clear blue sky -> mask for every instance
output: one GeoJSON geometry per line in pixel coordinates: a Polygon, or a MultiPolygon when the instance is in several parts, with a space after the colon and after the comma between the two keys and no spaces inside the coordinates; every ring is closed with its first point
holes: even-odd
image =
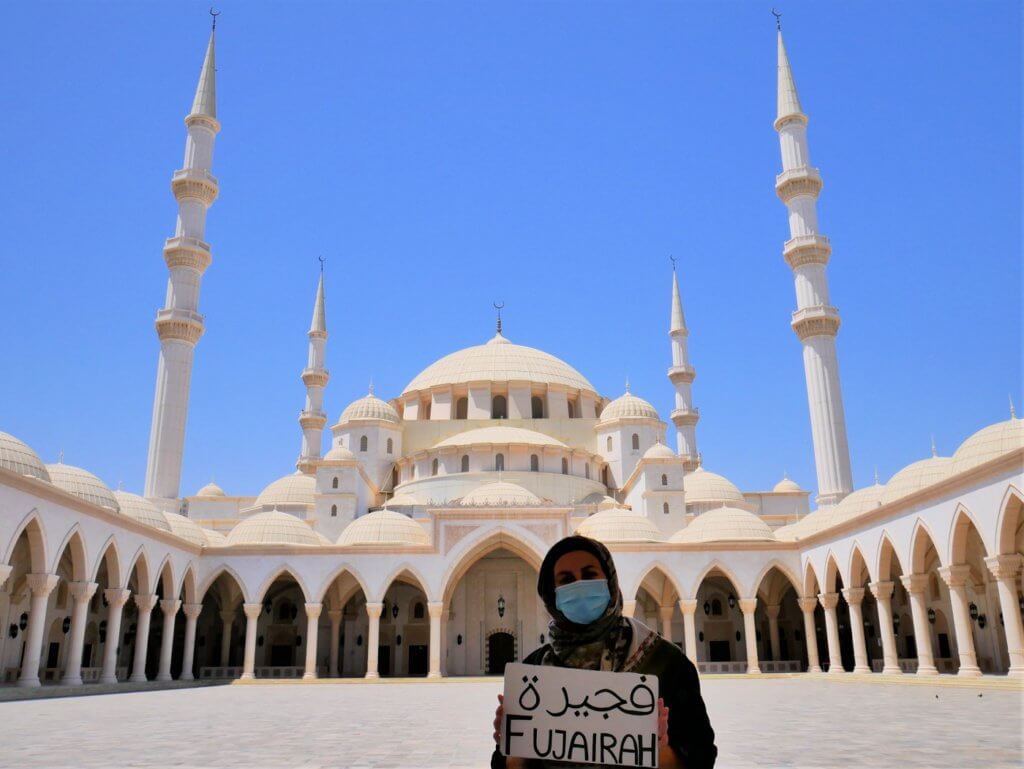
{"type": "MultiPolygon", "coordinates": [[[[252,493],[293,468],[300,445],[301,380],[319,253],[327,256],[329,422],[374,379],[378,394],[392,398],[431,360],[493,334],[492,300],[504,300],[507,336],[567,359],[610,398],[621,394],[625,378],[667,418],[673,396],[668,380],[669,253],[678,256],[700,410],[698,441],[707,465],[748,489],[769,488],[784,472],[809,489],[815,482],[800,345],[788,326],[795,300],[791,274],[779,252],[789,230],[772,184],[781,164],[774,130],[776,52],[771,3],[260,3],[223,0],[218,32],[218,93],[221,124],[214,164],[222,191],[207,220],[215,261],[204,277],[201,304],[208,330],[197,348],[182,490],[190,494],[212,476],[230,493],[252,493]]],[[[974,430],[1008,416],[1007,395],[1021,392],[1021,12],[1017,2],[830,3],[781,1],[788,47],[809,125],[812,159],[825,177],[819,221],[835,247],[828,279],[843,321],[838,343],[855,479],[862,486],[928,454],[931,433],[945,455],[974,430]]],[[[152,324],[168,280],[160,249],[176,220],[169,175],[182,163],[184,128],[208,34],[207,2],[129,3],[7,4],[0,36],[3,165],[0,369],[0,428],[24,439],[49,462],[58,456],[140,492],[144,476],[158,345],[152,324]]]]}

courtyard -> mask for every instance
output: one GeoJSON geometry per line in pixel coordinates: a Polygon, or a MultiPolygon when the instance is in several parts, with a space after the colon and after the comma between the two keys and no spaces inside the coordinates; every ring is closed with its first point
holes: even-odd
{"type": "MultiPolygon", "coordinates": [[[[0,703],[0,766],[7,767],[340,767],[401,767],[463,769],[488,766],[491,724],[499,679],[469,681],[294,684],[234,685],[0,703]]],[[[1019,767],[1022,755],[1021,719],[1023,692],[989,685],[922,684],[823,680],[819,677],[768,677],[758,680],[707,676],[702,684],[720,752],[718,766],[727,769],[751,767],[1019,767]]]]}

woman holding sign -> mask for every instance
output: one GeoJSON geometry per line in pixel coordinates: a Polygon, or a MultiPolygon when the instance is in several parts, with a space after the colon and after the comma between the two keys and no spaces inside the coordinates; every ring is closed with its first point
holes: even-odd
{"type": "MultiPolygon", "coordinates": [[[[697,669],[680,649],[637,620],[622,616],[623,601],[610,551],[600,542],[581,536],[570,536],[554,544],[541,565],[537,591],[552,619],[549,626],[550,642],[528,655],[522,662],[526,664],[611,672],[627,672],[657,676],[659,687],[659,768],[711,769],[717,756],[714,736],[700,692],[697,669]]],[[[491,761],[492,769],[542,769],[575,766],[564,762],[506,757],[496,748],[491,761]]],[[[500,743],[504,715],[503,695],[498,695],[499,703],[494,723],[494,739],[500,743]]]]}

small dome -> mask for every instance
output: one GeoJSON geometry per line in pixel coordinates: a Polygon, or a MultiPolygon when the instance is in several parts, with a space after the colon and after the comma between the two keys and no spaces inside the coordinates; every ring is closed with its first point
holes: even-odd
{"type": "Polygon", "coordinates": [[[205,538],[207,547],[227,547],[227,540],[225,535],[221,532],[205,528],[201,528],[201,532],[205,538]]]}
{"type": "Polygon", "coordinates": [[[316,481],[315,476],[302,474],[297,472],[274,481],[261,491],[255,501],[256,506],[272,507],[283,506],[311,506],[315,505],[316,481]]]}
{"type": "Polygon", "coordinates": [[[477,445],[492,444],[503,445],[514,444],[568,448],[564,443],[550,436],[536,431],[515,427],[498,426],[473,429],[456,434],[441,441],[434,446],[435,449],[447,447],[463,447],[477,445]]]}
{"type": "Polygon", "coordinates": [[[341,414],[338,424],[343,424],[354,421],[376,420],[398,424],[400,420],[398,413],[393,406],[370,393],[348,405],[341,414]]]}
{"type": "Polygon", "coordinates": [[[657,411],[649,402],[633,395],[627,391],[625,394],[607,404],[602,411],[598,424],[600,426],[619,419],[649,419],[660,421],[657,411]]]}
{"type": "Polygon", "coordinates": [[[357,460],[355,454],[340,444],[332,446],[332,447],[323,458],[326,461],[340,461],[357,460]]]}
{"type": "Polygon", "coordinates": [[[736,540],[775,540],[771,529],[762,519],[751,513],[737,508],[723,507],[708,511],[698,516],[685,528],[672,535],[671,541],[679,543],[691,543],[736,540]]]}
{"type": "Polygon", "coordinates": [[[661,533],[645,515],[620,507],[615,507],[598,511],[586,519],[577,527],[576,533],[605,543],[616,542],[658,541],[662,539],[661,533]]]}
{"type": "Polygon", "coordinates": [[[119,505],[114,493],[96,476],[83,469],[61,463],[46,465],[51,483],[61,489],[90,503],[118,511],[119,505]]]}
{"type": "Polygon", "coordinates": [[[848,520],[881,505],[886,487],[876,482],[874,485],[857,490],[843,498],[832,510],[836,522],[848,520]]]}
{"type": "Polygon", "coordinates": [[[387,507],[412,506],[421,505],[420,501],[412,495],[407,493],[397,493],[387,501],[387,507]]]}
{"type": "Polygon", "coordinates": [[[673,450],[664,444],[659,442],[650,447],[643,455],[643,459],[652,460],[679,460],[680,458],[673,450]]]}
{"type": "Polygon", "coordinates": [[[357,518],[344,529],[338,539],[337,544],[342,546],[373,545],[421,546],[430,544],[429,536],[422,526],[406,515],[386,509],[382,509],[357,518]]]}
{"type": "Polygon", "coordinates": [[[784,476],[773,488],[773,493],[786,493],[801,492],[803,491],[797,483],[788,478],[788,476],[784,476]]]}
{"type": "Polygon", "coordinates": [[[978,466],[1001,455],[1024,446],[1024,420],[1012,418],[1007,421],[988,426],[975,433],[964,441],[954,454],[952,472],[958,474],[978,466]]]}
{"type": "Polygon", "coordinates": [[[933,456],[929,458],[912,463],[898,472],[889,480],[881,497],[881,504],[888,504],[941,481],[947,478],[952,474],[953,466],[953,458],[933,456]]]}
{"type": "Polygon", "coordinates": [[[775,538],[781,541],[792,541],[805,538],[813,534],[850,519],[879,506],[886,487],[877,483],[872,486],[863,488],[853,492],[836,505],[820,508],[808,514],[795,523],[780,527],[774,531],[775,538]]]}
{"type": "Polygon", "coordinates": [[[143,497],[135,494],[118,490],[112,493],[119,505],[119,510],[121,514],[147,526],[170,532],[172,528],[161,511],[152,503],[143,497]]]}
{"type": "Polygon", "coordinates": [[[0,467],[22,475],[31,476],[49,482],[51,479],[45,465],[29,446],[8,433],[0,432],[0,467]]]}
{"type": "Polygon", "coordinates": [[[211,481],[197,491],[195,496],[200,497],[221,497],[226,496],[224,490],[215,483],[211,481]]]}
{"type": "Polygon", "coordinates": [[[723,476],[704,470],[702,466],[698,468],[684,477],[684,485],[685,497],[687,505],[699,503],[704,503],[734,505],[746,505],[746,500],[738,488],[723,476]]]}
{"type": "Polygon", "coordinates": [[[533,507],[541,505],[542,501],[537,495],[517,484],[499,481],[487,483],[480,485],[461,498],[459,505],[466,507],[533,507]]]}
{"type": "Polygon", "coordinates": [[[227,546],[250,545],[281,545],[320,546],[320,541],[311,527],[295,516],[277,511],[270,511],[254,515],[241,521],[228,533],[226,541],[227,546]]]}
{"type": "Polygon", "coordinates": [[[208,541],[207,532],[194,521],[182,515],[175,513],[164,513],[163,515],[172,533],[180,538],[202,547],[208,546],[208,541]]]}

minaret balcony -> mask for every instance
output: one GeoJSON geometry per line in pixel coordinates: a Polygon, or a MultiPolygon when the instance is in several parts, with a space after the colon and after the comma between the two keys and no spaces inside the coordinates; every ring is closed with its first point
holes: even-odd
{"type": "Polygon", "coordinates": [[[191,311],[180,309],[163,309],[158,311],[155,324],[158,335],[161,341],[170,340],[182,341],[195,345],[205,330],[203,315],[191,311]]]}
{"type": "Polygon", "coordinates": [[[307,387],[312,386],[325,387],[329,378],[329,371],[322,368],[307,368],[302,371],[301,376],[302,380],[307,387]]]}
{"type": "Polygon", "coordinates": [[[204,169],[191,168],[175,171],[172,177],[171,187],[176,199],[180,202],[185,199],[192,198],[200,200],[207,206],[211,205],[218,195],[219,189],[217,178],[204,169]]]}
{"type": "Polygon", "coordinates": [[[802,342],[812,336],[836,336],[840,325],[840,317],[836,307],[828,305],[821,305],[804,308],[793,313],[791,326],[802,342]]]}
{"type": "Polygon", "coordinates": [[[185,236],[177,236],[166,239],[164,249],[164,258],[169,269],[184,268],[191,268],[202,274],[209,266],[212,261],[212,256],[209,244],[196,238],[185,236]]]}
{"type": "Polygon", "coordinates": [[[820,192],[823,184],[819,169],[808,166],[801,166],[783,172],[776,177],[776,191],[782,202],[787,203],[794,198],[801,195],[808,195],[816,198],[820,192]]]}
{"type": "Polygon", "coordinates": [[[675,426],[680,427],[688,425],[694,425],[699,421],[700,413],[698,408],[688,408],[675,409],[671,412],[670,417],[675,426]]]}
{"type": "Polygon", "coordinates": [[[304,410],[300,412],[299,419],[300,428],[307,429],[322,429],[326,423],[327,417],[325,412],[317,410],[304,410]]]}
{"type": "Polygon", "coordinates": [[[687,364],[670,367],[667,371],[667,376],[673,384],[684,383],[691,383],[695,380],[696,373],[694,368],[687,364]]]}
{"type": "Polygon", "coordinates": [[[813,234],[796,236],[785,242],[783,249],[783,255],[786,261],[793,270],[808,264],[827,264],[831,253],[831,247],[829,239],[822,235],[813,234]]]}

